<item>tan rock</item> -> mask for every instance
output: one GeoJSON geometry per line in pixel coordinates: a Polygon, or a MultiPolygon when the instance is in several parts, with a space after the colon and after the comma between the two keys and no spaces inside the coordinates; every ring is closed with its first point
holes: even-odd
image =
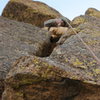
{"type": "MultiPolygon", "coordinates": [[[[29,56],[25,57],[22,57],[15,62],[7,77],[6,78],[5,90],[2,96],[2,100],[44,100],[75,100],[87,100],[85,99],[92,100],[99,100],[100,96],[100,86],[90,84],[86,84],[88,83],[84,81],[84,82],[76,80],[70,79],[68,78],[71,70],[68,70],[67,67],[62,66],[62,65],[55,61],[53,61],[49,58],[41,58],[33,56],[29,56]]],[[[74,77],[72,73],[72,77],[75,78],[75,75],[74,77]]],[[[74,69],[73,71],[75,71],[74,69]]],[[[80,75],[79,77],[81,77],[80,75]]],[[[77,76],[76,78],[78,78],[77,76]]]]}
{"type": "Polygon", "coordinates": [[[71,25],[72,27],[76,27],[81,24],[86,22],[86,18],[85,20],[84,16],[79,16],[77,17],[76,17],[72,20],[71,25]]]}
{"type": "Polygon", "coordinates": [[[89,8],[85,13],[86,15],[93,16],[99,18],[100,18],[100,11],[94,8],[89,8]]]}
{"type": "Polygon", "coordinates": [[[45,4],[41,2],[29,0],[10,0],[6,7],[5,8],[3,12],[2,16],[15,20],[23,22],[28,23],[41,27],[43,26],[43,22],[46,20],[53,18],[61,17],[62,16],[59,12],[45,4]]]}
{"type": "Polygon", "coordinates": [[[72,98],[78,94],[81,88],[80,82],[75,81],[65,78],[65,77],[67,74],[64,70],[59,67],[52,65],[54,63],[50,63],[45,59],[33,56],[29,56],[25,57],[22,57],[19,59],[14,63],[13,67],[6,78],[6,85],[5,90],[2,97],[2,100],[66,100],[72,98]]]}

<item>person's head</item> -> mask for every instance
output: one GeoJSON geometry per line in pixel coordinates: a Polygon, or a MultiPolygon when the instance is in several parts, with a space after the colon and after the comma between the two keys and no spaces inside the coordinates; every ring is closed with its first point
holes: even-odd
{"type": "Polygon", "coordinates": [[[62,20],[64,24],[63,23],[64,27],[69,27],[70,20],[69,19],[65,17],[61,17],[61,21],[62,20]]]}
{"type": "Polygon", "coordinates": [[[65,24],[63,20],[62,19],[58,19],[56,20],[57,26],[64,26],[65,24]]]}

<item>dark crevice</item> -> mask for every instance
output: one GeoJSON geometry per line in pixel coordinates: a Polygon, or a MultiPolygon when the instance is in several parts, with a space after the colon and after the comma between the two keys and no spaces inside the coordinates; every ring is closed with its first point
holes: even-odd
{"type": "Polygon", "coordinates": [[[0,80],[0,86],[1,84],[0,89],[0,100],[1,100],[3,91],[4,91],[4,80],[0,80]]]}
{"type": "Polygon", "coordinates": [[[55,38],[51,37],[50,39],[51,43],[55,43],[59,41],[60,37],[55,38]]]}
{"type": "Polygon", "coordinates": [[[59,42],[60,37],[55,38],[51,37],[50,40],[51,44],[47,45],[49,44],[45,44],[43,50],[42,49],[42,53],[41,57],[46,57],[50,56],[52,52],[57,45],[58,40],[59,42]]]}

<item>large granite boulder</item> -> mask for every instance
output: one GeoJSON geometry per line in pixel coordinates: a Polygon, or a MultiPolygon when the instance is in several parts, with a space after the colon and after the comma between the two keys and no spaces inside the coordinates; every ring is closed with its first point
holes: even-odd
{"type": "Polygon", "coordinates": [[[52,61],[50,62],[44,58],[41,58],[33,56],[25,56],[27,57],[22,57],[15,62],[12,69],[10,71],[6,78],[6,85],[5,90],[2,97],[2,100],[69,100],[73,97],[77,95],[79,92],[81,87],[81,83],[80,82],[71,80],[66,78],[67,73],[61,68],[53,64],[52,61]]]}
{"type": "MultiPolygon", "coordinates": [[[[73,31],[69,31],[71,35],[70,37],[64,36],[66,37],[60,39],[58,44],[54,49],[50,56],[45,58],[42,58],[34,56],[28,56],[22,57],[15,62],[12,66],[13,66],[6,78],[5,85],[5,90],[2,96],[2,100],[100,100],[100,18],[91,16],[85,15],[82,17],[85,18],[87,21],[83,23],[83,22],[76,26],[75,26],[74,30],[77,32],[78,36],[73,32],[73,35],[72,32],[73,31]],[[91,52],[87,48],[82,42],[79,38],[79,37],[88,45],[95,54],[98,59],[98,62],[97,60],[91,52]],[[63,39],[63,43],[62,40],[62,39],[63,39]]],[[[66,34],[68,35],[67,31],[66,34]]]]}
{"type": "MultiPolygon", "coordinates": [[[[41,30],[41,29],[36,27],[32,25],[19,22],[13,21],[3,17],[0,17],[0,80],[2,81],[6,76],[6,75],[8,72],[11,66],[11,63],[16,59],[17,59],[22,56],[28,55],[45,56],[48,54],[48,49],[51,44],[50,41],[50,36],[49,36],[47,31],[41,30]]],[[[1,86],[2,86],[2,82],[0,82],[0,86],[1,86]]],[[[0,87],[0,88],[1,90],[2,88],[0,87]]]]}
{"type": "MultiPolygon", "coordinates": [[[[41,58],[34,56],[25,56],[27,57],[22,57],[16,61],[13,65],[13,67],[10,71],[6,78],[5,85],[5,90],[2,96],[2,100],[99,100],[100,98],[100,86],[98,85],[94,85],[90,83],[87,84],[87,82],[83,81],[80,79],[76,80],[74,76],[73,77],[72,75],[73,79],[68,78],[70,74],[70,70],[67,69],[67,65],[66,67],[56,62],[51,60],[48,58],[41,58]]],[[[81,77],[80,75],[79,77],[81,77]]]]}
{"type": "Polygon", "coordinates": [[[67,75],[67,79],[68,78],[75,80],[79,80],[84,83],[85,83],[84,87],[82,88],[77,96],[72,99],[75,100],[99,100],[100,98],[100,62],[100,18],[96,17],[88,16],[86,15],[81,17],[87,20],[83,22],[79,24],[79,23],[76,25],[74,30],[77,32],[75,34],[73,30],[73,34],[68,38],[68,34],[71,34],[67,32],[59,41],[59,45],[55,48],[48,60],[52,60],[55,64],[57,64],[66,71],[67,75]],[[90,47],[88,48],[84,45],[84,44],[80,39],[80,38],[90,47]],[[94,53],[96,55],[93,55],[89,49],[90,48],[94,53]],[[79,35],[76,35],[77,34],[79,35]]]}
{"type": "Polygon", "coordinates": [[[45,20],[51,19],[53,18],[62,17],[62,16],[59,12],[54,9],[43,3],[38,1],[26,0],[10,0],[6,7],[5,8],[3,12],[2,16],[15,20],[23,22],[32,24],[37,26],[42,27],[45,20]]]}
{"type": "Polygon", "coordinates": [[[68,77],[72,79],[80,80],[84,81],[88,83],[100,85],[100,19],[95,17],[87,16],[83,16],[87,21],[84,23],[77,26],[76,29],[78,30],[76,34],[73,31],[73,35],[68,38],[66,37],[67,33],[63,35],[65,35],[65,37],[61,38],[59,41],[59,45],[55,48],[54,49],[52,53],[49,58],[50,59],[58,63],[64,67],[69,72],[68,77]],[[94,56],[89,49],[90,48],[94,53],[96,55],[94,56]],[[60,46],[60,41],[61,43],[63,39],[63,44],[62,42],[60,46]],[[89,48],[88,49],[86,46],[87,44],[89,48]],[[82,39],[83,41],[81,41],[82,39]],[[84,43],[82,42],[84,41],[84,43]],[[97,59],[98,57],[98,61],[97,59]],[[79,35],[76,35],[77,34],[79,35]],[[80,39],[81,37],[81,40],[80,39]]]}

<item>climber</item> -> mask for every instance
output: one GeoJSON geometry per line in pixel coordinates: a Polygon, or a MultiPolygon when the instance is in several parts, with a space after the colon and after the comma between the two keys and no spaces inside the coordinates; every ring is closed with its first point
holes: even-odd
{"type": "Polygon", "coordinates": [[[71,21],[65,17],[60,17],[62,18],[51,19],[44,22],[44,27],[48,27],[48,31],[51,27],[68,27],[68,23],[66,23],[71,21]]]}
{"type": "Polygon", "coordinates": [[[48,20],[44,22],[44,28],[42,29],[48,30],[50,32],[51,36],[51,41],[54,42],[52,41],[57,42],[58,41],[62,34],[66,33],[69,25],[67,24],[70,23],[70,20],[65,17],[60,17],[62,18],[57,18],[48,20]]]}

